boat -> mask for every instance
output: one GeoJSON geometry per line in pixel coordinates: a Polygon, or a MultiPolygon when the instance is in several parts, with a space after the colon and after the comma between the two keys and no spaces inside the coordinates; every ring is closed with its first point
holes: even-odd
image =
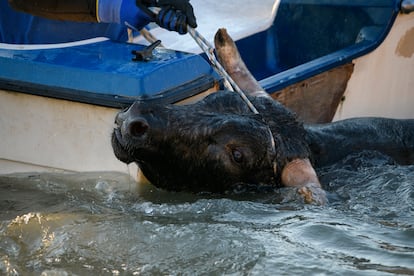
{"type": "MultiPolygon", "coordinates": [[[[127,166],[116,159],[112,151],[110,140],[115,114],[137,100],[179,104],[192,103],[222,88],[223,82],[190,35],[181,36],[150,25],[151,37],[161,40],[162,46],[155,47],[142,36],[132,36],[124,44],[104,37],[86,37],[75,42],[20,44],[0,43],[0,174],[28,172],[63,172],[110,171],[126,173],[136,178],[138,171],[136,166],[127,166]]],[[[294,110],[305,123],[324,123],[351,117],[376,116],[399,118],[414,118],[414,6],[411,0],[239,0],[236,5],[233,1],[192,0],[198,21],[198,31],[211,42],[218,28],[225,27],[234,39],[247,66],[265,90],[274,98],[294,110]]],[[[2,17],[11,10],[1,9],[2,17]]]]}

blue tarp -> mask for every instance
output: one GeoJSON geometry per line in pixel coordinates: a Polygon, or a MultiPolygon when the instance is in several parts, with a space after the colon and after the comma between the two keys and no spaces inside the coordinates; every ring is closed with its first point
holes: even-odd
{"type": "Polygon", "coordinates": [[[15,11],[8,4],[8,0],[0,0],[0,43],[25,44],[33,44],[58,43],[75,41],[97,37],[107,37],[113,40],[122,41],[127,41],[127,32],[125,27],[117,24],[93,23],[84,23],[44,19],[44,18],[33,16],[29,14],[15,11]]]}
{"type": "Polygon", "coordinates": [[[52,44],[70,42],[99,37],[106,37],[110,40],[77,46],[63,47],[56,45],[49,49],[35,49],[28,47],[8,47],[0,48],[0,88],[40,95],[90,103],[117,107],[129,104],[137,98],[160,99],[169,102],[174,102],[201,92],[213,86],[215,81],[212,75],[212,68],[201,56],[168,50],[155,50],[154,57],[150,62],[133,62],[131,50],[141,50],[144,46],[125,43],[127,39],[127,29],[117,24],[81,23],[46,19],[15,11],[9,7],[7,0],[0,0],[0,43],[15,44],[52,44]]]}
{"type": "MultiPolygon", "coordinates": [[[[167,50],[158,50],[153,60],[149,62],[132,62],[131,50],[140,49],[144,46],[113,42],[126,40],[126,31],[122,26],[109,24],[79,23],[46,20],[21,13],[17,13],[9,8],[6,0],[0,0],[0,36],[3,42],[10,43],[21,41],[28,43],[50,43],[74,41],[99,36],[110,37],[108,41],[66,48],[35,50],[14,50],[0,49],[0,88],[37,94],[42,90],[42,95],[114,106],[131,101],[137,97],[146,97],[150,99],[163,99],[172,102],[195,94],[213,85],[215,79],[211,68],[202,56],[167,50]]],[[[272,93],[289,85],[342,64],[349,63],[355,58],[375,49],[386,37],[399,11],[399,0],[281,0],[274,24],[266,30],[237,41],[242,57],[253,74],[267,91],[272,93]]]]}

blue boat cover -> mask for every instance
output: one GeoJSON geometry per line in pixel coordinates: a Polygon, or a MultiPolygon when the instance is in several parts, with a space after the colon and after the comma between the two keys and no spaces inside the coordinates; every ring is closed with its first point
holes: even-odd
{"type": "Polygon", "coordinates": [[[108,40],[83,45],[60,48],[29,50],[22,50],[0,49],[0,88],[78,101],[113,106],[117,106],[129,103],[138,98],[164,98],[168,101],[174,102],[198,93],[213,86],[212,68],[201,56],[164,49],[155,49],[153,57],[150,62],[140,61],[132,61],[133,56],[131,52],[135,50],[142,50],[143,46],[134,44],[120,43],[108,40]]]}
{"type": "Polygon", "coordinates": [[[198,93],[213,86],[212,68],[201,56],[185,53],[159,49],[154,50],[154,57],[148,62],[133,62],[131,50],[141,50],[144,46],[125,43],[128,37],[126,27],[117,24],[83,23],[66,21],[50,20],[15,11],[9,6],[7,0],[0,0],[0,41],[4,47],[0,47],[0,88],[40,95],[109,106],[122,106],[130,103],[137,98],[160,99],[170,102],[178,101],[184,98],[198,93]],[[56,45],[60,43],[76,42],[97,37],[105,37],[110,39],[97,41],[76,46],[56,45]],[[31,47],[31,44],[41,44],[46,47],[31,47]]]}
{"type": "MultiPolygon", "coordinates": [[[[0,49],[0,88],[99,104],[114,106],[130,102],[138,97],[173,102],[191,96],[211,87],[217,79],[212,69],[202,56],[169,50],[157,49],[151,62],[132,62],[131,50],[139,50],[144,47],[116,41],[126,41],[126,29],[119,25],[49,21],[11,10],[7,4],[7,0],[0,0],[0,38],[2,43],[52,43],[74,41],[99,36],[109,37],[110,40],[63,48],[30,50],[20,50],[0,49]]],[[[272,26],[265,30],[249,36],[236,42],[243,59],[255,77],[268,92],[273,93],[289,85],[348,62],[375,49],[384,40],[392,26],[400,8],[400,0],[281,0],[276,17],[272,26]]]]}

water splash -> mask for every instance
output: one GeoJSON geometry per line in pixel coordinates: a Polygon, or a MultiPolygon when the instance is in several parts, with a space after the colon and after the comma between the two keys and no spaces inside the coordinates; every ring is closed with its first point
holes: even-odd
{"type": "Polygon", "coordinates": [[[249,274],[253,275],[278,274],[317,274],[382,275],[399,274],[414,275],[414,166],[399,166],[387,158],[373,153],[365,153],[358,156],[352,156],[328,168],[323,168],[318,172],[328,192],[330,204],[324,207],[302,205],[291,200],[283,204],[279,199],[289,194],[290,190],[283,190],[276,194],[264,195],[247,194],[228,198],[209,195],[194,195],[161,191],[152,186],[147,185],[136,191],[127,176],[113,173],[101,174],[43,174],[4,176],[0,178],[0,274],[11,275],[41,274],[46,275],[98,274],[119,275],[188,274],[249,274]]]}

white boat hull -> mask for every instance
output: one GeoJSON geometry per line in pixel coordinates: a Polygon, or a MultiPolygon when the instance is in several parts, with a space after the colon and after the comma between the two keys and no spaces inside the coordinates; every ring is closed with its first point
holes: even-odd
{"type": "Polygon", "coordinates": [[[2,139],[0,150],[0,174],[33,171],[118,171],[132,174],[136,174],[123,163],[117,160],[112,151],[110,139],[114,119],[117,109],[98,106],[19,93],[0,90],[0,130],[2,139]]]}
{"type": "MultiPolygon", "coordinates": [[[[111,134],[113,130],[115,116],[119,109],[75,102],[15,92],[0,90],[0,135],[1,139],[0,154],[0,174],[5,174],[27,172],[49,172],[68,171],[85,172],[114,171],[129,174],[132,178],[137,179],[142,176],[138,174],[138,167],[134,164],[127,165],[119,161],[114,155],[111,144],[111,134]]],[[[178,104],[189,104],[202,98],[217,89],[213,88],[191,98],[182,101],[178,104]]]]}
{"type": "Polygon", "coordinates": [[[414,118],[414,13],[407,14],[399,14],[390,32],[383,43],[374,51],[366,55],[354,60],[354,71],[348,83],[344,96],[346,96],[338,108],[334,120],[339,120],[353,117],[370,116],[376,116],[396,118],[414,118]]]}

